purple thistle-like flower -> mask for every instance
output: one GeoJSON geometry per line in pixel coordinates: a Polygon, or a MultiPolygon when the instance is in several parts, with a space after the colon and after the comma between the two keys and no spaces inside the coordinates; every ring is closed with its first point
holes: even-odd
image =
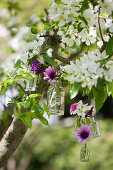
{"type": "Polygon", "coordinates": [[[71,105],[70,110],[70,114],[73,114],[76,109],[77,109],[78,105],[78,103],[75,103],[71,105]]]}
{"type": "Polygon", "coordinates": [[[78,128],[77,126],[77,132],[74,132],[75,136],[73,137],[78,138],[78,140],[80,143],[85,142],[85,144],[90,137],[91,135],[91,127],[90,127],[86,124],[87,125],[84,124],[80,127],[82,128],[78,128]]]}
{"type": "Polygon", "coordinates": [[[92,115],[92,114],[94,107],[92,107],[90,111],[85,115],[85,119],[86,118],[91,115],[92,115]]]}
{"type": "Polygon", "coordinates": [[[44,80],[52,81],[55,82],[56,81],[56,77],[60,74],[58,74],[56,69],[52,66],[53,67],[49,66],[45,71],[44,73],[43,73],[45,77],[44,76],[44,80]]]}
{"type": "Polygon", "coordinates": [[[33,61],[31,65],[31,69],[37,73],[35,74],[38,74],[42,72],[44,68],[43,65],[44,64],[42,64],[37,60],[35,61],[33,61]]]}

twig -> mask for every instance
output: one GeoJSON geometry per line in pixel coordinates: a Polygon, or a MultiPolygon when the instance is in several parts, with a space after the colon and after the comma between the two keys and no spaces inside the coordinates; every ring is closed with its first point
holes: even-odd
{"type": "Polygon", "coordinates": [[[58,49],[57,51],[58,46],[55,50],[54,49],[52,54],[54,58],[66,64],[70,64],[70,60],[61,56],[58,54],[57,53],[58,49]]]}
{"type": "Polygon", "coordinates": [[[51,37],[51,35],[41,35],[38,37],[51,37]]]}
{"type": "Polygon", "coordinates": [[[21,86],[22,85],[17,82],[15,83],[21,88],[23,92],[28,94],[28,92],[24,90],[25,89],[21,86]]]}
{"type": "Polygon", "coordinates": [[[104,45],[105,42],[102,34],[102,32],[100,22],[100,8],[102,7],[99,7],[98,14],[98,22],[100,35],[104,45]]]}
{"type": "Polygon", "coordinates": [[[78,57],[81,53],[84,47],[85,47],[85,43],[83,43],[81,49],[80,50],[76,52],[71,54],[68,58],[69,60],[73,60],[71,59],[78,57]]]}
{"type": "Polygon", "coordinates": [[[49,13],[48,12],[46,8],[44,8],[44,10],[47,16],[48,16],[49,13]]]}

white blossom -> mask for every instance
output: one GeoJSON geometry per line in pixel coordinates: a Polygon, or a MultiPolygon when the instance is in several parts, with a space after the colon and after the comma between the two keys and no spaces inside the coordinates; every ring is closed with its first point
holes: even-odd
{"type": "Polygon", "coordinates": [[[44,63],[43,57],[40,55],[41,45],[43,44],[44,40],[43,38],[37,37],[40,39],[38,41],[34,40],[33,42],[25,43],[23,47],[23,49],[22,47],[19,51],[20,59],[25,63],[27,63],[27,60],[34,57],[35,55],[39,55],[38,60],[40,61],[38,62],[44,63]]]}
{"type": "Polygon", "coordinates": [[[73,114],[77,114],[78,116],[82,116],[84,118],[86,114],[86,111],[91,110],[92,106],[93,105],[84,104],[81,99],[78,103],[77,109],[75,110],[73,114]]]}
{"type": "Polygon", "coordinates": [[[0,38],[7,38],[10,34],[6,27],[2,24],[0,24],[0,38]]]}
{"type": "MultiPolygon", "coordinates": [[[[102,67],[101,68],[100,61],[107,58],[108,58],[105,51],[102,52],[102,53],[98,50],[93,51],[89,51],[88,53],[81,56],[79,60],[77,58],[75,62],[70,62],[70,65],[62,66],[61,69],[62,71],[67,73],[68,74],[64,79],[69,81],[72,84],[76,82],[81,82],[81,85],[83,88],[87,86],[90,90],[92,87],[97,85],[98,78],[102,78],[104,75],[104,74],[106,71],[107,70],[102,67]]],[[[106,68],[108,68],[107,66],[112,64],[110,63],[106,64],[106,68]]],[[[111,75],[111,71],[110,69],[110,73],[111,75]]]]}
{"type": "Polygon", "coordinates": [[[83,29],[79,34],[79,38],[80,38],[82,42],[87,42],[85,43],[89,46],[91,44],[95,43],[96,41],[96,31],[94,27],[90,27],[89,34],[86,29],[83,29]]]}

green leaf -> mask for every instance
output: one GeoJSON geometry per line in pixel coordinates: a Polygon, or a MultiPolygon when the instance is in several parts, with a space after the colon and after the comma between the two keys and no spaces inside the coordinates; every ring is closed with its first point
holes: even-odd
{"type": "Polygon", "coordinates": [[[95,103],[96,111],[98,112],[100,110],[104,103],[107,98],[107,88],[105,87],[101,87],[103,88],[96,89],[95,99],[95,103]]]}
{"type": "Polygon", "coordinates": [[[109,61],[107,59],[104,59],[100,60],[100,67],[102,67],[109,61]]]}
{"type": "Polygon", "coordinates": [[[86,118],[86,122],[88,125],[89,127],[90,123],[90,118],[86,118]]]}
{"type": "Polygon", "coordinates": [[[111,82],[106,82],[107,90],[107,92],[110,97],[111,94],[113,98],[113,81],[111,82]]]}
{"type": "Polygon", "coordinates": [[[0,68],[0,79],[4,76],[4,72],[3,68],[0,68]]]}
{"type": "Polygon", "coordinates": [[[81,12],[83,13],[85,10],[89,8],[89,2],[90,1],[86,0],[82,2],[81,12]]]}
{"type": "Polygon", "coordinates": [[[20,79],[24,79],[29,80],[29,77],[26,77],[22,75],[17,75],[17,78],[14,80],[17,81],[20,79]]]}
{"type": "Polygon", "coordinates": [[[24,93],[23,90],[20,90],[18,96],[17,97],[17,101],[22,97],[24,93]]]}
{"type": "Polygon", "coordinates": [[[30,94],[29,97],[32,98],[36,98],[41,96],[43,96],[39,93],[35,94],[30,94]]]}
{"type": "Polygon", "coordinates": [[[54,23],[50,23],[46,21],[43,19],[41,19],[41,21],[44,25],[44,29],[47,30],[51,30],[55,24],[54,23]]]}
{"type": "Polygon", "coordinates": [[[32,26],[31,28],[31,32],[34,34],[37,34],[38,33],[38,29],[36,27],[32,26]]]}
{"type": "Polygon", "coordinates": [[[77,96],[78,93],[81,86],[81,83],[74,83],[72,86],[72,88],[70,92],[70,95],[71,99],[72,99],[77,96]]]}
{"type": "Polygon", "coordinates": [[[5,90],[6,92],[7,85],[7,81],[5,81],[2,85],[0,89],[1,94],[4,94],[5,90]]]}
{"type": "Polygon", "coordinates": [[[88,99],[91,100],[89,99],[94,99],[95,97],[95,89],[97,89],[93,86],[90,91],[88,95],[88,99]]]}
{"type": "Polygon", "coordinates": [[[41,116],[37,115],[39,116],[37,116],[41,123],[45,124],[43,125],[48,125],[48,121],[45,117],[41,116]]]}
{"type": "Polygon", "coordinates": [[[106,54],[110,56],[113,54],[113,37],[111,37],[106,46],[105,51],[106,49],[106,54]]]}
{"type": "Polygon", "coordinates": [[[77,116],[76,123],[77,123],[77,127],[81,127],[80,120],[77,116]]]}
{"type": "Polygon", "coordinates": [[[16,104],[18,105],[17,106],[19,114],[21,114],[21,106],[20,102],[16,104]]]}
{"type": "Polygon", "coordinates": [[[15,106],[14,109],[14,114],[17,119],[20,118],[19,114],[15,106]]]}
{"type": "Polygon", "coordinates": [[[48,116],[49,117],[50,117],[50,113],[47,105],[43,102],[43,105],[44,109],[46,112],[48,116]]]}
{"type": "Polygon", "coordinates": [[[8,78],[6,81],[8,85],[12,86],[13,85],[13,81],[15,81],[11,78],[8,78]]]}
{"type": "Polygon", "coordinates": [[[32,127],[32,121],[30,116],[28,115],[30,114],[22,114],[21,117],[21,119],[26,126],[30,128],[32,127]]]}
{"type": "Polygon", "coordinates": [[[97,88],[100,88],[105,87],[106,83],[105,85],[105,81],[106,80],[102,79],[99,78],[97,82],[97,88]]]}
{"type": "Polygon", "coordinates": [[[43,57],[46,62],[50,64],[52,64],[52,61],[50,57],[46,55],[43,56],[43,57]]]}
{"type": "Polygon", "coordinates": [[[106,12],[102,14],[100,14],[100,16],[105,17],[106,16],[106,12]]]}
{"type": "Polygon", "coordinates": [[[29,108],[30,104],[30,101],[25,101],[23,102],[19,102],[21,103],[19,104],[25,108],[29,108]]]}
{"type": "MultiPolygon", "coordinates": [[[[98,5],[98,0],[89,0],[92,4],[94,6],[98,5]]],[[[104,0],[100,0],[102,1],[104,0]]]]}
{"type": "Polygon", "coordinates": [[[8,106],[10,106],[14,104],[14,99],[12,97],[11,99],[8,103],[8,106]]]}
{"type": "Polygon", "coordinates": [[[31,73],[26,72],[22,70],[20,71],[19,72],[19,73],[29,77],[31,77],[35,78],[35,75],[31,73]]]}
{"type": "Polygon", "coordinates": [[[56,0],[55,3],[58,4],[62,4],[64,3],[60,0],[56,0]]]}
{"type": "Polygon", "coordinates": [[[44,24],[49,23],[43,19],[41,19],[41,22],[44,24]]]}
{"type": "Polygon", "coordinates": [[[88,27],[88,22],[84,16],[79,16],[79,17],[88,27]]]}
{"type": "Polygon", "coordinates": [[[17,68],[21,66],[21,61],[22,60],[18,59],[15,65],[15,68],[17,68]]]}
{"type": "Polygon", "coordinates": [[[65,78],[69,75],[67,73],[63,73],[62,75],[61,73],[61,77],[65,78]]]}
{"type": "Polygon", "coordinates": [[[45,114],[44,113],[44,111],[42,107],[38,104],[36,104],[33,109],[34,109],[35,113],[33,113],[37,116],[45,114]]]}

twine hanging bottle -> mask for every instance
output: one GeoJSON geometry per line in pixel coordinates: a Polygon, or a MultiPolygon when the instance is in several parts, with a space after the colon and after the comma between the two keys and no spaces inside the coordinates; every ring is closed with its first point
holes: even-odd
{"type": "Polygon", "coordinates": [[[82,147],[81,146],[80,155],[80,162],[88,162],[89,161],[90,153],[90,149],[87,143],[84,143],[82,147]]]}
{"type": "Polygon", "coordinates": [[[29,80],[26,81],[26,89],[24,90],[29,91],[35,91],[36,87],[37,80],[36,77],[30,77],[29,80]]]}
{"type": "Polygon", "coordinates": [[[92,121],[92,134],[93,138],[96,138],[101,136],[100,128],[98,122],[96,121],[95,120],[93,116],[92,121]]]}
{"type": "Polygon", "coordinates": [[[50,111],[50,114],[53,115],[64,115],[64,96],[65,94],[64,89],[63,89],[61,80],[57,80],[54,82],[52,82],[48,90],[47,95],[47,104],[50,111]]]}

